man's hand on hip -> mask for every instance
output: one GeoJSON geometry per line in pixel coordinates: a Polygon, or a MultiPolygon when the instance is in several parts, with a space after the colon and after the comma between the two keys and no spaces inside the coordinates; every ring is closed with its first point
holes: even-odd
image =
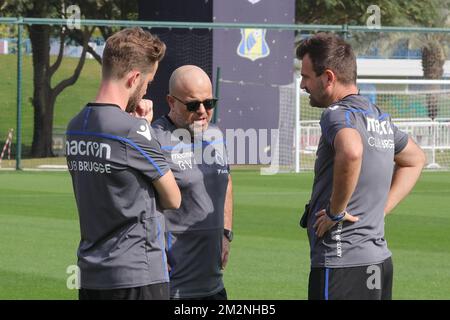
{"type": "MultiPolygon", "coordinates": [[[[316,221],[313,227],[316,231],[316,235],[320,238],[337,223],[336,221],[332,221],[328,216],[325,209],[323,209],[321,210],[315,214],[316,218],[316,221]]],[[[354,216],[353,216],[346,212],[344,218],[340,221],[346,221],[353,222],[353,223],[359,220],[360,219],[354,216]]]]}

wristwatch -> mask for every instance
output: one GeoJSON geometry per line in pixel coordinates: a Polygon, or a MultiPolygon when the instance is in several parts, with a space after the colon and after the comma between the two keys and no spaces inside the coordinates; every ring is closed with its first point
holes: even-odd
{"type": "Polygon", "coordinates": [[[233,232],[231,230],[225,229],[224,230],[224,235],[228,240],[230,243],[233,239],[233,232]]]}

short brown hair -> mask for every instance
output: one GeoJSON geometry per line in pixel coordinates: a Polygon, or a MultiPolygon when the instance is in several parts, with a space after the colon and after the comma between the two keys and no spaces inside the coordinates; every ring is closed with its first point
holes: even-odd
{"type": "Polygon", "coordinates": [[[313,69],[317,76],[321,75],[327,69],[332,70],[335,74],[338,81],[344,84],[356,84],[357,72],[356,58],[350,45],[338,36],[334,34],[326,33],[319,33],[301,41],[296,51],[297,57],[301,60],[307,53],[312,61],[313,69]]]}
{"type": "Polygon", "coordinates": [[[107,39],[102,60],[102,72],[103,78],[121,79],[129,72],[136,69],[147,75],[152,69],[155,63],[161,61],[164,56],[166,48],[165,44],[156,36],[138,27],[124,29],[114,34],[107,39]]]}

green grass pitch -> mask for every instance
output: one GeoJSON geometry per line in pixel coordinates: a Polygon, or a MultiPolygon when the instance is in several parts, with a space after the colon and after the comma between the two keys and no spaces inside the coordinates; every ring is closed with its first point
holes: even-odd
{"type": "MultiPolygon", "coordinates": [[[[225,272],[225,285],[231,299],[305,299],[307,295],[307,281],[309,265],[308,245],[305,231],[297,226],[303,203],[309,198],[313,174],[281,174],[273,176],[261,176],[258,171],[236,169],[233,173],[235,208],[234,223],[235,239],[232,244],[230,261],[225,272]]],[[[2,171],[0,177],[0,299],[76,299],[77,292],[66,288],[68,266],[76,263],[76,251],[79,239],[79,227],[69,174],[65,172],[8,172],[2,171]]],[[[394,259],[394,299],[450,299],[450,293],[450,173],[425,172],[414,190],[386,221],[386,236],[394,259]]]]}

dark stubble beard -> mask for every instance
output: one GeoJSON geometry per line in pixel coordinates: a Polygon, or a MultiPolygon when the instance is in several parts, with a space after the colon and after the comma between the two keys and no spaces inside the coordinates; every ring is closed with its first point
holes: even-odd
{"type": "Polygon", "coordinates": [[[142,98],[141,95],[141,91],[144,85],[144,81],[141,81],[137,88],[136,89],[130,97],[127,104],[126,108],[126,112],[130,113],[134,113],[135,112],[138,105],[142,98]]]}
{"type": "Polygon", "coordinates": [[[324,89],[321,83],[319,83],[319,87],[317,91],[321,96],[320,97],[322,101],[320,101],[312,97],[312,95],[309,96],[310,104],[312,107],[321,108],[326,108],[327,106],[323,104],[324,96],[324,89]]]}

